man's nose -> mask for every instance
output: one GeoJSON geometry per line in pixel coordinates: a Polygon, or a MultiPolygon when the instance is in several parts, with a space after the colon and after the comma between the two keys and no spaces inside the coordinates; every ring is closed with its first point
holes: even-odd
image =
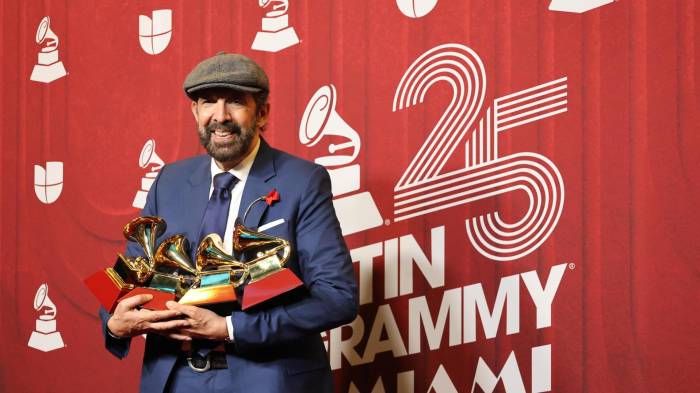
{"type": "Polygon", "coordinates": [[[227,110],[225,98],[217,100],[213,117],[213,120],[219,123],[224,123],[224,122],[232,120],[227,110]]]}

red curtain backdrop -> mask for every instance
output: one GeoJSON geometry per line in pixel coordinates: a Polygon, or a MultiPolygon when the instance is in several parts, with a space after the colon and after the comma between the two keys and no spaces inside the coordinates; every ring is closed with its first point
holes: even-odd
{"type": "MultiPolygon", "coordinates": [[[[290,1],[287,16],[300,42],[273,53],[250,48],[266,11],[255,1],[45,1],[0,1],[0,65],[2,122],[0,204],[0,289],[2,349],[0,353],[0,390],[10,392],[124,392],[137,390],[144,341],[136,337],[129,358],[119,361],[104,350],[97,315],[98,304],[81,280],[112,263],[125,244],[120,229],[140,211],[131,204],[149,170],[138,165],[143,143],[153,138],[157,155],[167,164],[202,152],[181,82],[197,62],[220,51],[244,53],[265,67],[271,80],[271,122],[263,137],[273,146],[310,160],[329,155],[329,143],[344,143],[343,136],[325,135],[318,145],[304,145],[299,136],[305,108],[319,87],[335,87],[335,112],[359,137],[359,187],[353,193],[368,192],[381,217],[380,224],[345,236],[353,255],[375,256],[370,262],[355,261],[365,299],[355,324],[327,334],[330,356],[342,361],[334,371],[337,391],[449,391],[470,392],[481,361],[497,375],[513,354],[527,392],[694,392],[699,384],[698,287],[700,249],[697,243],[700,142],[698,127],[698,4],[694,1],[620,0],[583,13],[549,11],[550,0],[439,0],[424,16],[408,17],[399,6],[404,3],[423,14],[434,1],[290,1]],[[474,120],[438,174],[448,174],[470,165],[465,144],[496,99],[565,77],[566,111],[497,133],[499,158],[527,152],[548,158],[563,180],[563,208],[550,233],[523,256],[502,261],[479,252],[468,237],[466,220],[496,211],[509,223],[522,218],[529,205],[526,194],[513,191],[398,221],[394,206],[395,187],[453,100],[453,87],[444,80],[434,80],[421,102],[394,111],[394,96],[411,65],[428,51],[446,43],[470,48],[484,63],[483,105],[474,109],[474,120]],[[518,318],[509,330],[507,320],[516,312],[504,306],[493,338],[482,328],[483,312],[476,321],[467,319],[467,290],[479,283],[490,310],[508,281],[516,284],[518,318]],[[57,311],[55,319],[64,347],[45,352],[27,345],[40,313],[32,307],[37,290],[44,282],[57,311]],[[46,15],[58,40],[58,57],[68,74],[47,84],[30,80],[42,45],[35,42],[37,27],[46,15]],[[172,9],[172,37],[163,52],[151,56],[139,45],[139,17],[160,9],[172,9]],[[543,286],[561,264],[565,268],[551,305],[551,324],[539,327],[537,311],[521,273],[533,272],[543,286]],[[63,162],[61,194],[53,203],[43,203],[36,194],[35,166],[49,162],[63,162]],[[551,387],[533,390],[532,368],[547,366],[531,361],[534,348],[550,348],[551,387]],[[433,325],[444,326],[439,343],[429,344],[424,321],[411,333],[418,303],[424,301],[433,325]],[[443,259],[444,269],[432,283],[423,273],[443,259]],[[440,312],[444,299],[454,295],[457,307],[440,312]],[[476,322],[476,340],[466,340],[465,328],[476,322]],[[345,341],[344,354],[329,341],[345,341]],[[346,358],[352,349],[361,361],[346,358]],[[421,350],[409,354],[409,342],[421,350]]],[[[500,382],[494,391],[514,391],[500,382]]]]}

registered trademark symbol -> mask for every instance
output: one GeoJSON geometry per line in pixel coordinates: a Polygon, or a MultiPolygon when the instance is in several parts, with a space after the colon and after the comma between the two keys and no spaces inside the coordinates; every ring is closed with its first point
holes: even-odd
{"type": "Polygon", "coordinates": [[[389,226],[391,224],[391,220],[389,219],[385,219],[384,221],[384,225],[387,226],[389,226]]]}
{"type": "Polygon", "coordinates": [[[573,263],[569,263],[568,265],[569,269],[573,270],[574,268],[575,270],[576,265],[573,263]]]}

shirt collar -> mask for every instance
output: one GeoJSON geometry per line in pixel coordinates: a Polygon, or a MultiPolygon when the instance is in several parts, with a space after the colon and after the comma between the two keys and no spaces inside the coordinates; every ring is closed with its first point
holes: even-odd
{"type": "MultiPolygon", "coordinates": [[[[247,178],[260,146],[260,138],[257,138],[256,144],[252,151],[238,164],[233,168],[227,171],[232,174],[237,178],[238,178],[240,183],[244,183],[247,178]]],[[[213,158],[211,158],[211,174],[212,182],[215,175],[226,172],[219,168],[213,158]]]]}

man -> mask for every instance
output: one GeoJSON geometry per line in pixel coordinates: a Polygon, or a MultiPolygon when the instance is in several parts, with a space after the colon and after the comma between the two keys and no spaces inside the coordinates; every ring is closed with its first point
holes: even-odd
{"type": "MultiPolygon", "coordinates": [[[[142,215],[160,216],[167,222],[167,229],[158,242],[176,233],[183,233],[196,246],[212,222],[219,221],[226,248],[230,251],[234,222],[254,200],[276,189],[279,194],[278,202],[253,204],[243,224],[254,229],[269,223],[266,233],[289,240],[295,250],[287,265],[304,283],[303,290],[291,296],[282,296],[245,311],[236,310],[224,317],[204,308],[168,303],[169,310],[151,311],[139,308],[150,299],[145,295],[123,299],[112,316],[101,310],[107,349],[120,358],[127,355],[131,336],[148,333],[141,379],[141,392],[332,392],[332,379],[320,332],[353,321],[357,312],[357,293],[351,261],[333,208],[330,180],[326,170],[322,167],[271,148],[260,135],[267,124],[270,111],[268,78],[254,61],[242,55],[220,53],[198,64],[184,82],[184,91],[193,101],[191,105],[200,141],[209,154],[165,165],[150,190],[142,215]],[[223,199],[228,199],[227,212],[216,211],[223,199]]],[[[131,241],[126,250],[129,255],[143,254],[131,241]]]]}

